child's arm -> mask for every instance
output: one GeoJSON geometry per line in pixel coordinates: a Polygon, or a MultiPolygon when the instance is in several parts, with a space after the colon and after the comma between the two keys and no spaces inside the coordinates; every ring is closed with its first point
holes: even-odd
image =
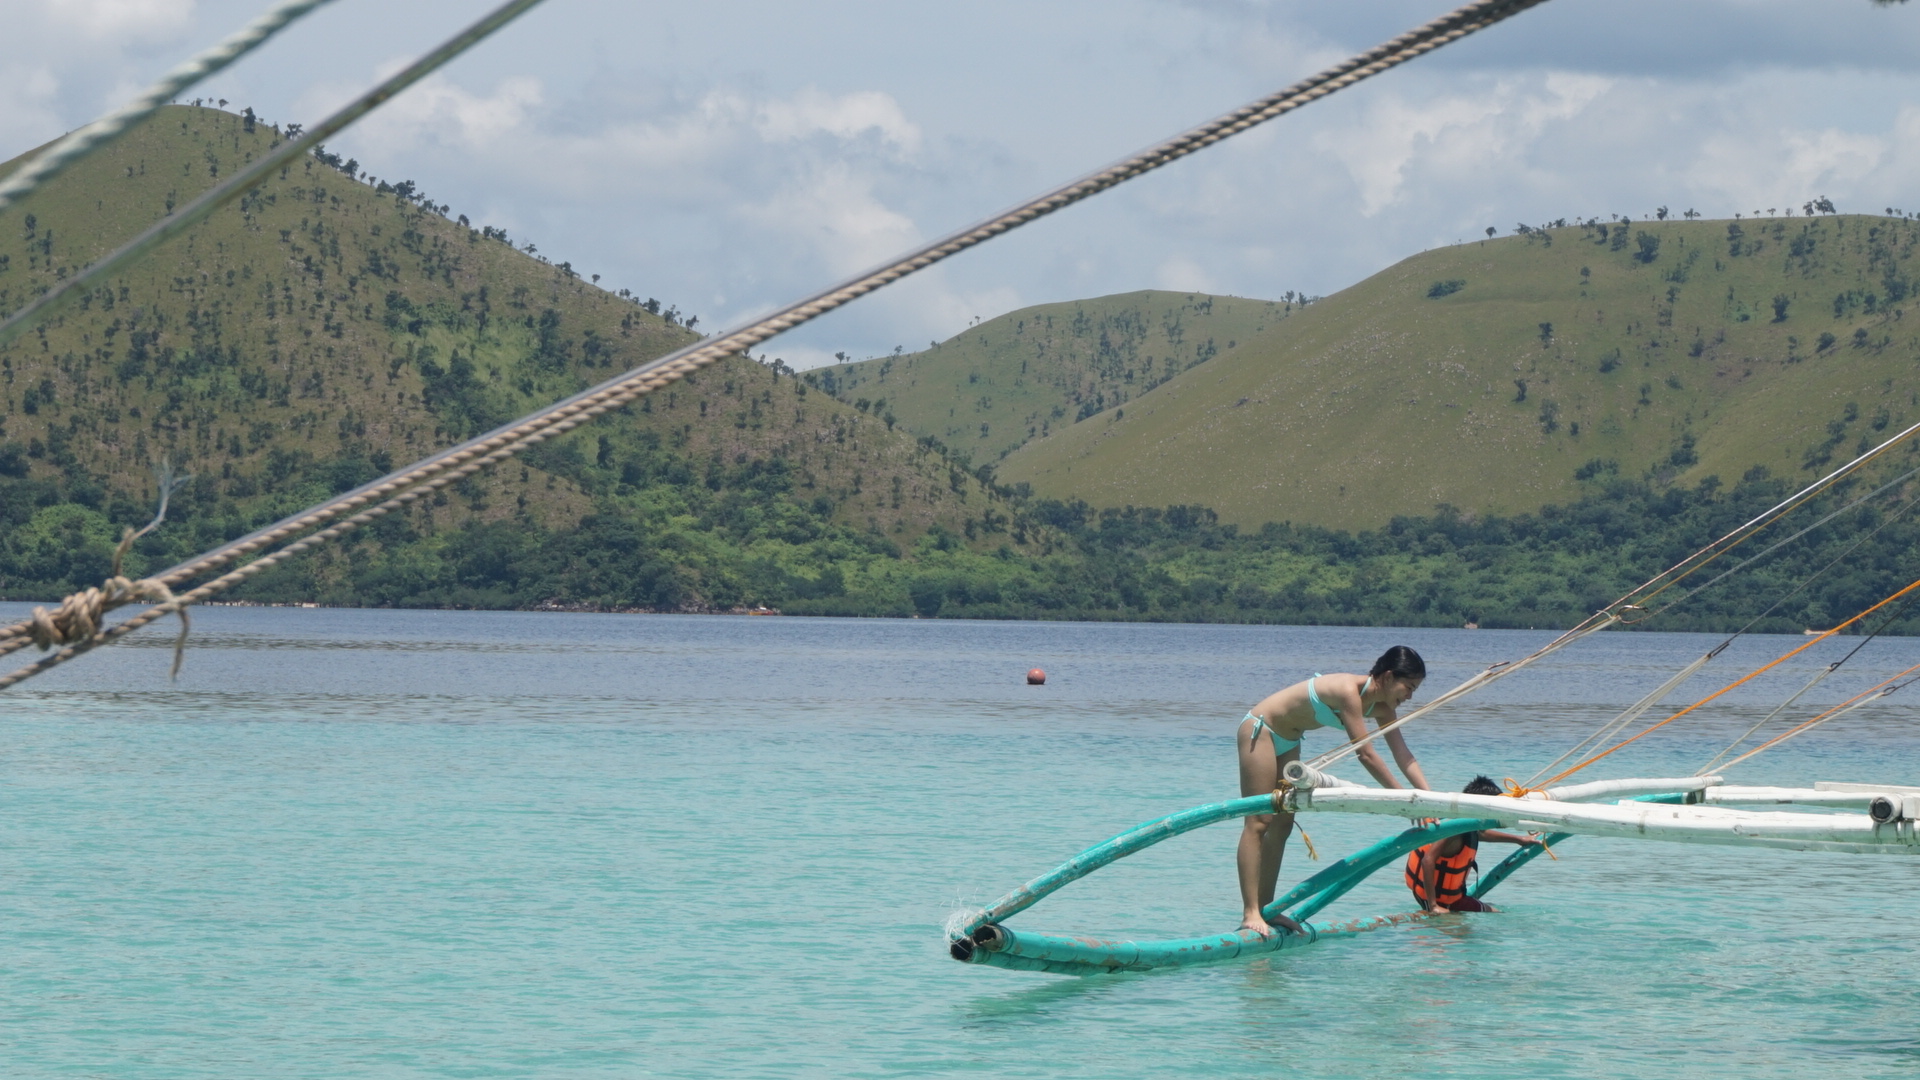
{"type": "Polygon", "coordinates": [[[1544,845],[1542,839],[1537,835],[1524,836],[1493,830],[1484,830],[1480,834],[1482,840],[1487,841],[1520,845],[1544,845]]]}

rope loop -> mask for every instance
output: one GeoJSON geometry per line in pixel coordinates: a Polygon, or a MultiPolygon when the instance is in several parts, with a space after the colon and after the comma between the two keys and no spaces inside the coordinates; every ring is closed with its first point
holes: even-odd
{"type": "Polygon", "coordinates": [[[1521,784],[1511,777],[1505,777],[1504,782],[1506,789],[1502,794],[1511,798],[1520,799],[1537,792],[1544,793],[1545,789],[1531,788],[1521,784]]]}

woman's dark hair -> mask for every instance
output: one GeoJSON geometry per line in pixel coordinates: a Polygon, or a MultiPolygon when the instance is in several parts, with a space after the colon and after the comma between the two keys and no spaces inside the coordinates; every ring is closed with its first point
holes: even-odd
{"type": "Polygon", "coordinates": [[[1426,667],[1420,655],[1409,647],[1401,645],[1388,649],[1374,664],[1369,674],[1375,678],[1390,673],[1403,680],[1423,680],[1426,676],[1426,667]]]}
{"type": "Polygon", "coordinates": [[[1479,795],[1501,795],[1501,790],[1497,783],[1485,775],[1481,775],[1476,777],[1464,787],[1463,793],[1479,795]]]}

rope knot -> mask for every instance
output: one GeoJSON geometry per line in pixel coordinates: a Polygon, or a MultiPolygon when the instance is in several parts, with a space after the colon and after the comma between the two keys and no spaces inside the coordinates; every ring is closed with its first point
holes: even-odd
{"type": "Polygon", "coordinates": [[[1546,789],[1530,788],[1519,783],[1511,777],[1506,777],[1503,781],[1507,788],[1502,794],[1508,797],[1519,799],[1536,792],[1542,792],[1546,789]]]}
{"type": "MultiPolygon", "coordinates": [[[[115,552],[111,576],[102,585],[85,589],[68,596],[52,612],[43,606],[35,606],[29,620],[28,634],[34,644],[43,652],[57,646],[79,646],[91,642],[102,631],[105,615],[129,603],[144,602],[171,604],[176,599],[168,585],[156,578],[130,579],[121,573],[122,563],[138,533],[128,528],[115,552]]],[[[189,619],[183,607],[174,611],[182,625],[176,641],[170,677],[176,677],[183,661],[185,643],[189,630],[189,619]]]]}

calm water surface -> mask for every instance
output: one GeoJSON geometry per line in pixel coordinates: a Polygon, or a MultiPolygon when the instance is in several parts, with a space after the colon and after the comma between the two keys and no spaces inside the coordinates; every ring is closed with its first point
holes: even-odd
{"type": "MultiPolygon", "coordinates": [[[[168,684],[165,633],[96,654],[6,696],[0,755],[0,1069],[9,1077],[876,1076],[965,1073],[1071,1077],[1900,1076],[1920,1074],[1920,947],[1911,940],[1920,859],[1757,852],[1580,838],[1502,887],[1507,912],[1391,929],[1246,964],[1080,980],[962,966],[945,958],[941,922],[1138,820],[1235,794],[1231,729],[1249,702],[1312,671],[1361,670],[1385,644],[1411,643],[1429,657],[1435,689],[1547,639],[1537,633],[216,609],[200,612],[184,676],[168,684]],[[1043,689],[1020,683],[1034,664],[1052,675],[1043,689]]],[[[1601,634],[1409,732],[1435,784],[1456,787],[1478,771],[1523,777],[1712,643],[1704,635],[1601,634]]],[[[1230,826],[1166,843],[1073,886],[1017,920],[1034,928],[1170,936],[1229,928],[1237,918],[1230,826]]],[[[1742,767],[1740,782],[1920,781],[1920,712],[1898,697],[1742,767]]],[[[1684,775],[1846,646],[1830,642],[1621,755],[1606,775],[1684,775]]],[[[1826,705],[1919,659],[1920,642],[1876,641],[1816,694],[1826,705]]],[[[1744,639],[1674,697],[1689,701],[1801,640],[1744,639]]],[[[1307,822],[1323,852],[1342,853],[1392,830],[1386,819],[1323,815],[1307,822]]],[[[1404,888],[1383,874],[1329,912],[1352,916],[1409,910],[1404,888]]],[[[1295,844],[1282,885],[1311,867],[1295,844]]]]}

